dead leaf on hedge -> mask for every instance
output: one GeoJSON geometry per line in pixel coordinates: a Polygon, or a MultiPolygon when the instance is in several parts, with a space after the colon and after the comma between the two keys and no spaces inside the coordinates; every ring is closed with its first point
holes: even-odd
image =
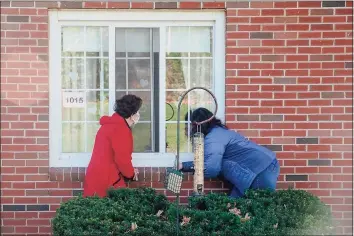
{"type": "Polygon", "coordinates": [[[235,207],[236,208],[229,209],[229,212],[235,215],[240,216],[241,214],[241,213],[240,209],[239,209],[235,207]]]}
{"type": "Polygon", "coordinates": [[[248,213],[246,213],[245,217],[241,218],[241,222],[243,222],[243,223],[251,219],[250,218],[250,217],[248,213]]]}
{"type": "Polygon", "coordinates": [[[136,230],[138,226],[137,225],[135,222],[131,224],[131,230],[134,231],[136,230]]]}
{"type": "Polygon", "coordinates": [[[156,215],[158,217],[160,217],[163,212],[163,210],[159,210],[156,215]]]}
{"type": "Polygon", "coordinates": [[[278,227],[278,223],[277,223],[273,226],[276,230],[278,227]]]}
{"type": "Polygon", "coordinates": [[[181,223],[181,226],[187,225],[190,221],[190,217],[183,216],[183,219],[181,223]]]}

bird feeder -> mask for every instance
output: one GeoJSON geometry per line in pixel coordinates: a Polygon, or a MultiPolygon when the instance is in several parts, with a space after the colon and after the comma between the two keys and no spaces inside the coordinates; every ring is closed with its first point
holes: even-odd
{"type": "Polygon", "coordinates": [[[193,122],[193,125],[196,126],[196,132],[192,138],[193,149],[194,159],[194,170],[193,193],[195,195],[204,195],[204,135],[201,131],[201,125],[210,121],[215,117],[217,112],[218,106],[216,98],[213,93],[209,90],[203,87],[193,87],[185,92],[181,97],[178,104],[177,111],[177,151],[176,162],[178,166],[180,154],[180,110],[181,104],[184,98],[187,94],[193,90],[203,90],[207,92],[211,95],[214,100],[215,104],[215,109],[213,115],[208,119],[203,121],[197,122],[193,122]]]}

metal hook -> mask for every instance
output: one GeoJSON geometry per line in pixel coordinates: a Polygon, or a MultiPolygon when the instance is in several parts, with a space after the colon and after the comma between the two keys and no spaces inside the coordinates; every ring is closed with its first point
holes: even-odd
{"type": "Polygon", "coordinates": [[[199,122],[193,122],[198,126],[199,124],[199,126],[210,121],[214,118],[215,118],[218,108],[218,104],[215,96],[211,91],[203,87],[194,87],[192,88],[191,88],[181,95],[180,99],[178,103],[177,110],[177,153],[176,157],[177,169],[178,167],[179,160],[180,154],[180,131],[179,133],[180,127],[180,110],[181,104],[185,96],[190,92],[194,90],[199,89],[203,90],[209,93],[212,97],[215,103],[215,109],[213,114],[209,119],[199,122]]]}

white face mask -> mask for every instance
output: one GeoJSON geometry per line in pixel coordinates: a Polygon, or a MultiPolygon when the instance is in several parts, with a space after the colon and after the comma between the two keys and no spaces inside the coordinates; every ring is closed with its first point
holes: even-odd
{"type": "Polygon", "coordinates": [[[131,117],[132,121],[133,121],[133,125],[135,125],[139,122],[140,116],[139,110],[138,112],[131,117]]]}

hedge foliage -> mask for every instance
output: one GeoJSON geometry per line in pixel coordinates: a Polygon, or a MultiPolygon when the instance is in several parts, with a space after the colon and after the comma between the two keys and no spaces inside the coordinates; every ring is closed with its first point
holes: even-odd
{"type": "MultiPolygon", "coordinates": [[[[272,192],[261,190],[247,192],[244,198],[232,199],[225,195],[211,194],[200,197],[190,197],[189,206],[180,207],[180,236],[203,235],[225,235],[229,236],[248,235],[334,235],[330,209],[316,197],[305,191],[288,189],[272,192]]],[[[176,235],[176,205],[169,202],[164,195],[156,194],[155,190],[148,188],[126,189],[110,190],[107,198],[100,199],[96,197],[88,198],[79,197],[62,204],[53,221],[53,234],[59,236],[96,235],[103,236],[107,235],[166,236],[176,235]]]]}

